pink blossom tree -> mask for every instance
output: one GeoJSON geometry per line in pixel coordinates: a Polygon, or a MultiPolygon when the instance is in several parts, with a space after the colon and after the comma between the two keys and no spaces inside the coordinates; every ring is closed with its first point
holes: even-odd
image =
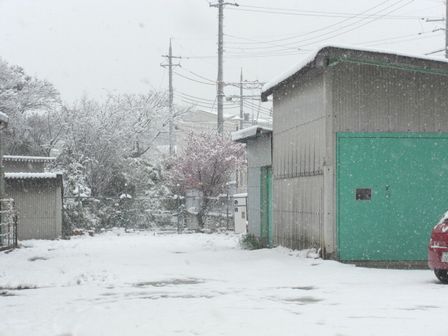
{"type": "Polygon", "coordinates": [[[243,162],[244,154],[244,146],[232,141],[229,136],[219,134],[212,132],[204,132],[200,133],[190,133],[187,138],[184,150],[174,158],[171,167],[172,184],[182,193],[190,189],[196,189],[202,192],[203,197],[202,204],[198,214],[198,221],[200,228],[203,228],[204,220],[203,216],[207,214],[210,204],[210,198],[225,192],[226,188],[226,184],[230,179],[232,175],[243,162]]]}

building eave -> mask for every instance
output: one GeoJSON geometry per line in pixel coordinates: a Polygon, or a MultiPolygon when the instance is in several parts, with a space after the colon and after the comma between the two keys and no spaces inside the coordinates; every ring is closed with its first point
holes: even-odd
{"type": "Polygon", "coordinates": [[[246,143],[249,139],[253,139],[263,135],[268,135],[272,134],[272,128],[255,125],[238,131],[232,132],[231,136],[233,141],[242,143],[246,143]]]}
{"type": "Polygon", "coordinates": [[[10,155],[4,155],[3,157],[3,161],[14,162],[43,162],[43,163],[56,161],[55,160],[57,159],[54,157],[48,157],[32,156],[28,156],[10,155]]]}
{"type": "Polygon", "coordinates": [[[381,67],[393,67],[408,71],[432,73],[432,74],[448,76],[448,61],[441,58],[427,57],[419,55],[414,55],[381,50],[346,46],[329,45],[318,49],[297,65],[266,84],[262,90],[261,97],[262,101],[267,101],[268,97],[276,90],[299,78],[312,69],[317,68],[323,68],[341,62],[363,63],[370,64],[381,67]]]}
{"type": "Polygon", "coordinates": [[[20,173],[5,173],[5,179],[10,180],[37,180],[35,179],[44,180],[51,180],[60,178],[61,175],[62,177],[62,173],[60,172],[48,173],[50,172],[38,173],[22,173],[18,172],[20,173]]]}

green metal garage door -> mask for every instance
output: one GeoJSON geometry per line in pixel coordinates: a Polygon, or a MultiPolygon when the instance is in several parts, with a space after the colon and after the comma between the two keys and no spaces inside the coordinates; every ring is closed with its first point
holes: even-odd
{"type": "Polygon", "coordinates": [[[354,260],[395,261],[417,261],[426,259],[428,238],[431,230],[441,216],[448,208],[448,134],[430,133],[340,133],[337,137],[337,192],[338,214],[337,218],[339,259],[347,261],[354,260]]]}

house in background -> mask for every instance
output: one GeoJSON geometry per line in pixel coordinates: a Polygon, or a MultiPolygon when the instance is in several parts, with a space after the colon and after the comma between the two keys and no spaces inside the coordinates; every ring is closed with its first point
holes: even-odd
{"type": "Polygon", "coordinates": [[[253,234],[258,237],[265,246],[271,246],[273,241],[272,220],[273,211],[272,202],[272,129],[268,127],[254,126],[232,133],[232,138],[234,141],[246,144],[247,166],[247,201],[248,233],[253,234]]]}
{"type": "MultiPolygon", "coordinates": [[[[185,142],[189,134],[192,133],[211,132],[212,131],[216,132],[217,128],[217,114],[202,110],[194,109],[181,116],[175,123],[176,148],[176,152],[180,152],[184,147],[185,142]]],[[[238,129],[239,125],[239,118],[235,115],[224,115],[224,132],[230,133],[238,129]]]]}
{"type": "Polygon", "coordinates": [[[263,88],[262,99],[273,96],[274,117],[273,126],[273,243],[296,249],[319,248],[324,257],[351,262],[400,263],[411,264],[425,261],[427,257],[427,240],[431,229],[448,207],[448,94],[448,62],[444,60],[333,46],[320,48],[304,62],[263,88]]]}
{"type": "Polygon", "coordinates": [[[35,239],[55,239],[62,236],[62,217],[63,193],[62,174],[58,173],[46,172],[45,165],[55,160],[50,157],[18,156],[4,155],[3,162],[5,173],[5,193],[8,198],[14,199],[15,205],[18,215],[18,231],[17,236],[18,240],[35,239]]]}

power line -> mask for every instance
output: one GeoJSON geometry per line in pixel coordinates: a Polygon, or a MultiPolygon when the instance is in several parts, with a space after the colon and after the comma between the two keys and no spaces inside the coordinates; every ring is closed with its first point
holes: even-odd
{"type": "Polygon", "coordinates": [[[189,77],[181,74],[175,71],[174,70],[174,74],[176,74],[178,76],[188,80],[194,82],[201,84],[215,86],[215,84],[208,82],[200,81],[189,77]]]}
{"type": "Polygon", "coordinates": [[[240,37],[232,35],[226,34],[228,36],[244,40],[251,41],[258,43],[265,43],[269,44],[270,43],[287,41],[315,34],[316,33],[327,30],[349,21],[367,13],[389,2],[389,0],[385,0],[378,4],[350,17],[332,24],[313,30],[303,34],[295,35],[288,37],[278,39],[263,41],[258,41],[248,38],[240,37]]]}
{"type": "MultiPolygon", "coordinates": [[[[235,53],[231,54],[226,53],[226,58],[234,58],[238,59],[239,58],[258,58],[273,57],[277,57],[292,56],[302,54],[307,54],[307,53],[300,51],[296,51],[298,52],[284,53],[280,53],[262,54],[258,53],[248,54],[239,54],[235,53]]],[[[217,56],[201,55],[199,56],[192,56],[189,58],[203,59],[207,59],[214,58],[217,56]]]]}
{"type": "MultiPolygon", "coordinates": [[[[204,98],[194,96],[184,93],[180,92],[176,92],[183,98],[194,102],[203,103],[208,103],[212,104],[216,101],[204,98]]],[[[233,107],[233,105],[228,103],[223,103],[229,107],[233,107]]]]}
{"type": "MultiPolygon", "coordinates": [[[[308,38],[302,38],[300,41],[292,40],[297,38],[289,37],[288,40],[291,40],[289,43],[273,44],[273,41],[268,41],[263,44],[269,44],[262,46],[248,47],[247,45],[243,48],[237,48],[243,50],[259,50],[268,49],[272,51],[283,51],[287,50],[289,51],[297,49],[297,44],[304,42],[309,41],[331,34],[333,34],[333,37],[340,35],[338,34],[334,35],[334,33],[345,29],[357,25],[362,28],[363,24],[359,25],[359,23],[369,18],[375,18],[367,23],[369,23],[374,21],[390,13],[378,15],[388,9],[393,7],[401,2],[407,0],[399,0],[394,3],[386,7],[380,9],[375,12],[376,13],[365,15],[362,17],[358,14],[355,15],[336,24],[336,26],[345,22],[361,17],[360,19],[337,28],[308,38]]],[[[375,6],[370,8],[361,14],[366,14],[375,9],[382,6],[389,1],[385,1],[375,6]]],[[[301,36],[303,37],[307,35],[312,35],[315,33],[309,33],[301,36]]],[[[228,47],[234,49],[238,47],[236,47],[228,47]]],[[[345,34],[347,32],[342,32],[341,34],[345,34]]],[[[281,38],[276,42],[280,42],[281,38]]],[[[332,25],[326,27],[332,27],[332,25]]],[[[309,43],[309,45],[313,43],[309,43]]]]}
{"type": "MultiPolygon", "coordinates": [[[[181,101],[187,104],[204,108],[207,108],[213,110],[214,102],[213,104],[209,104],[192,100],[185,98],[184,99],[182,96],[181,101]]],[[[236,107],[223,106],[223,110],[234,110],[235,108],[236,107]]]]}
{"type": "Polygon", "coordinates": [[[419,36],[428,34],[431,32],[423,32],[415,34],[410,34],[402,35],[391,37],[386,38],[378,39],[362,42],[363,45],[378,43],[384,42],[388,42],[398,40],[405,38],[407,38],[419,36]]]}
{"type": "Polygon", "coordinates": [[[417,41],[430,38],[438,37],[438,35],[431,34],[434,32],[431,32],[427,33],[422,33],[415,35],[414,33],[414,37],[402,38],[392,39],[388,39],[378,40],[381,42],[370,42],[372,43],[367,42],[361,43],[362,45],[369,46],[376,46],[381,45],[388,42],[392,42],[395,44],[411,41],[417,41]],[[419,37],[415,37],[416,36],[421,36],[419,37]],[[423,36],[421,35],[426,34],[423,36]]]}
{"type": "MultiPolygon", "coordinates": [[[[310,11],[300,10],[289,8],[267,7],[242,5],[237,9],[231,9],[235,11],[262,13],[281,15],[297,16],[314,17],[319,17],[342,18],[352,17],[355,15],[359,17],[363,16],[357,13],[341,12],[310,11]]],[[[413,16],[397,15],[393,16],[389,15],[381,19],[396,20],[417,20],[415,19],[423,20],[427,17],[417,16],[413,16]]],[[[366,18],[370,18],[367,15],[366,18]]]]}
{"type": "MultiPolygon", "coordinates": [[[[307,46],[314,45],[320,43],[325,42],[335,37],[343,35],[360,28],[377,20],[379,19],[375,18],[367,22],[362,23],[363,19],[356,22],[361,23],[357,26],[341,32],[336,34],[330,35],[330,36],[320,40],[314,41],[300,45],[301,46],[307,46]]],[[[408,5],[414,1],[415,0],[410,0],[408,1],[397,8],[395,8],[386,13],[385,15],[392,13],[408,5]]],[[[401,0],[386,8],[390,8],[403,1],[404,0],[401,0]]],[[[304,41],[311,40],[315,39],[314,38],[312,39],[308,39],[302,40],[304,41]]],[[[323,35],[321,36],[328,35],[328,33],[323,35]]],[[[301,41],[297,42],[299,43],[303,41],[301,41]]]]}
{"type": "Polygon", "coordinates": [[[203,80],[205,80],[214,84],[215,86],[216,82],[216,81],[213,80],[204,76],[198,74],[190,70],[185,68],[186,67],[182,67],[179,69],[186,71],[195,76],[203,80]]]}

